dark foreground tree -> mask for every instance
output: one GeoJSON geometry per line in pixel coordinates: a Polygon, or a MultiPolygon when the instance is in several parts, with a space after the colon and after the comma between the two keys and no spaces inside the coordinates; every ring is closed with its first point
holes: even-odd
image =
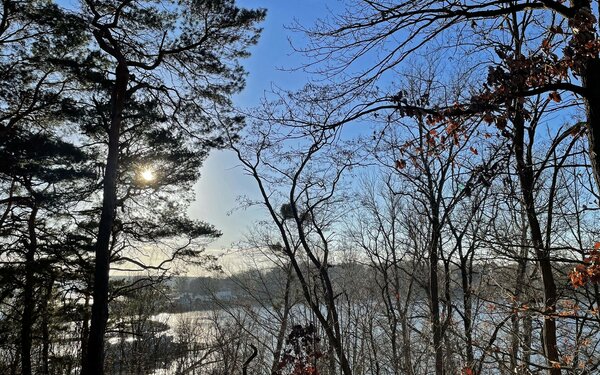
{"type": "MultiPolygon", "coordinates": [[[[82,261],[86,248],[71,240],[76,227],[76,207],[90,197],[96,188],[96,175],[92,168],[90,155],[75,144],[73,139],[63,139],[61,133],[72,133],[75,127],[66,122],[67,115],[61,110],[68,101],[65,94],[72,87],[48,60],[52,56],[75,56],[83,45],[77,35],[64,29],[66,20],[61,19],[52,27],[42,20],[56,10],[52,4],[44,1],[19,2],[3,1],[2,6],[2,18],[0,22],[0,47],[4,51],[0,61],[0,104],[0,199],[0,256],[3,260],[0,281],[0,303],[5,317],[2,323],[15,322],[19,334],[15,338],[21,373],[25,375],[36,373],[50,374],[49,348],[50,344],[49,301],[52,297],[55,281],[71,279],[70,269],[74,267],[73,258],[82,261]],[[37,357],[35,348],[41,345],[41,355],[37,357]]],[[[16,372],[19,365],[15,362],[10,365],[10,371],[16,372]]],[[[11,340],[3,340],[9,345],[11,340]]]]}
{"type": "MultiPolygon", "coordinates": [[[[103,374],[104,337],[108,316],[110,263],[115,261],[145,267],[123,250],[138,244],[169,240],[173,258],[180,255],[191,257],[198,253],[197,249],[173,239],[185,231],[191,239],[218,234],[211,226],[188,220],[168,195],[187,187],[198,177],[198,168],[210,149],[221,145],[221,129],[212,121],[217,116],[235,131],[243,119],[232,115],[230,96],[243,88],[245,74],[238,60],[247,56],[249,47],[257,41],[259,30],[256,25],[264,18],[265,11],[239,9],[232,0],[177,2],[85,0],[76,4],[4,1],[0,29],[0,41],[7,57],[2,62],[2,119],[3,151],[13,158],[3,158],[7,196],[3,198],[2,226],[18,212],[33,230],[43,223],[36,190],[41,184],[61,182],[52,175],[63,173],[60,167],[85,149],[107,158],[95,162],[101,172],[101,207],[92,199],[76,208],[85,209],[85,218],[79,221],[81,234],[96,231],[91,323],[82,374],[103,374]],[[44,129],[57,124],[71,126],[69,141],[78,145],[73,146],[61,141],[48,131],[35,134],[34,129],[44,129]],[[30,157],[46,157],[57,166],[42,170],[43,165],[26,164],[30,157]],[[23,139],[39,139],[32,150],[12,151],[23,139]],[[15,165],[31,165],[34,170],[20,173],[15,165]],[[132,208],[138,204],[150,209],[143,213],[132,208]],[[15,201],[24,188],[29,198],[15,201]],[[45,145],[44,155],[39,155],[39,145],[45,145]],[[73,130],[78,124],[82,131],[77,135],[73,130]],[[92,219],[95,212],[101,212],[99,220],[92,219]],[[143,171],[157,176],[144,177],[143,171]],[[22,133],[26,127],[32,134],[22,133]]],[[[31,287],[26,287],[22,340],[23,373],[31,373],[29,348],[32,308],[31,287]]],[[[22,242],[27,249],[25,267],[30,270],[35,259],[33,231],[22,242]]],[[[82,194],[96,189],[96,182],[72,189],[82,194]]],[[[166,269],[160,264],[148,267],[161,271],[166,269]]],[[[30,286],[34,276],[26,278],[30,286]]]]}
{"type": "MultiPolygon", "coordinates": [[[[232,1],[202,1],[158,3],[147,1],[98,1],[86,0],[76,9],[63,9],[78,18],[92,38],[91,49],[105,61],[104,85],[110,93],[110,100],[104,114],[107,137],[106,160],[104,170],[102,207],[96,243],[93,302],[88,346],[82,374],[103,374],[104,335],[108,318],[108,282],[111,258],[111,244],[115,222],[115,211],[119,204],[117,198],[120,151],[124,146],[122,135],[128,124],[129,116],[135,117],[136,110],[130,111],[133,103],[155,99],[162,115],[161,122],[188,132],[190,142],[203,152],[208,148],[219,145],[219,131],[211,120],[217,113],[226,118],[230,103],[229,96],[243,88],[243,72],[237,61],[247,55],[247,48],[256,41],[258,30],[255,25],[264,17],[264,12],[239,9],[232,1]]],[[[230,123],[234,126],[239,122],[239,118],[231,118],[230,123]]]]}

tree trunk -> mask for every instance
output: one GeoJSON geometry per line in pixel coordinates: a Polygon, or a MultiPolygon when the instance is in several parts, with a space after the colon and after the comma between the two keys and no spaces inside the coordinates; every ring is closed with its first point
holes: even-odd
{"type": "Polygon", "coordinates": [[[283,315],[279,330],[277,335],[276,348],[275,347],[273,362],[271,368],[271,374],[276,375],[278,370],[282,352],[285,342],[285,338],[287,330],[290,310],[290,295],[292,279],[292,268],[290,264],[286,271],[286,282],[284,296],[284,308],[283,315]]]}
{"type": "MultiPolygon", "coordinates": [[[[528,233],[527,218],[525,212],[521,209],[521,223],[522,227],[521,234],[521,240],[516,279],[515,281],[514,306],[515,311],[519,308],[522,301],[523,288],[524,288],[527,269],[527,261],[529,253],[528,242],[528,233]]],[[[510,369],[512,373],[517,373],[519,365],[518,360],[518,356],[520,345],[522,338],[520,334],[520,316],[516,313],[511,316],[511,356],[510,369]]]]}
{"type": "Polygon", "coordinates": [[[587,91],[586,100],[587,129],[589,148],[589,155],[592,167],[592,171],[598,188],[597,192],[600,192],[600,58],[593,58],[587,63],[586,70],[582,78],[583,85],[587,91]]]}
{"type": "Polygon", "coordinates": [[[50,343],[50,327],[49,329],[50,321],[50,302],[52,295],[52,290],[54,282],[53,278],[51,276],[47,283],[43,302],[42,303],[42,375],[50,375],[49,357],[50,343]]]}
{"type": "Polygon", "coordinates": [[[412,359],[411,346],[410,333],[408,323],[408,314],[403,314],[400,319],[402,329],[403,347],[404,362],[402,367],[406,375],[413,375],[412,359]]]}
{"type": "Polygon", "coordinates": [[[470,271],[468,265],[468,258],[461,255],[460,264],[461,278],[461,282],[463,293],[464,317],[463,323],[465,332],[466,356],[466,366],[471,369],[474,367],[473,335],[473,316],[472,307],[471,284],[469,277],[470,271]]]}
{"type": "Polygon", "coordinates": [[[514,147],[517,164],[517,172],[520,180],[522,196],[530,229],[532,241],[542,278],[544,295],[544,307],[543,340],[544,352],[548,362],[550,375],[561,375],[561,369],[553,366],[559,363],[559,358],[557,346],[555,313],[556,311],[557,293],[550,259],[548,250],[545,249],[541,229],[535,209],[534,188],[534,180],[532,168],[530,161],[525,159],[525,140],[524,136],[525,128],[525,124],[522,114],[522,106],[517,105],[516,115],[513,123],[515,128],[514,143],[514,147]]]}
{"type": "Polygon", "coordinates": [[[523,353],[522,355],[523,361],[522,371],[525,372],[525,370],[529,371],[531,360],[532,352],[533,354],[532,346],[533,330],[532,313],[526,310],[523,320],[523,325],[522,336],[523,336],[521,349],[523,353]]]}
{"type": "MultiPolygon", "coordinates": [[[[328,374],[330,375],[334,375],[337,373],[336,358],[336,345],[329,340],[328,341],[327,353],[328,361],[328,374]]],[[[327,321],[330,327],[333,327],[334,324],[330,310],[327,315],[327,321]]]]}
{"type": "Polygon", "coordinates": [[[442,343],[442,329],[440,321],[440,307],[438,283],[438,255],[439,233],[440,226],[438,219],[437,209],[433,207],[435,212],[433,214],[434,222],[432,226],[432,241],[429,250],[429,270],[430,276],[429,283],[430,305],[432,325],[433,335],[433,342],[435,353],[435,375],[445,375],[444,358],[442,343]]]}
{"type": "Polygon", "coordinates": [[[390,336],[392,355],[392,369],[394,375],[399,375],[399,370],[402,364],[399,358],[398,349],[398,330],[397,328],[398,324],[398,320],[391,306],[388,312],[389,317],[388,320],[389,322],[391,319],[391,329],[390,336]]]}
{"type": "MultiPolygon", "coordinates": [[[[518,355],[521,337],[520,334],[520,318],[516,313],[511,316],[511,357],[510,368],[513,373],[517,373],[519,365],[518,360],[518,355]]],[[[515,285],[515,292],[514,296],[515,300],[514,308],[517,309],[520,307],[522,291],[522,287],[525,282],[525,279],[527,267],[526,254],[522,254],[522,259],[519,259],[515,285]]],[[[525,250],[522,253],[526,253],[526,244],[522,243],[525,250]]]]}
{"type": "Polygon", "coordinates": [[[23,310],[21,324],[20,340],[21,352],[21,375],[32,375],[31,353],[32,343],[32,328],[34,321],[34,290],[35,284],[34,279],[35,255],[37,248],[37,238],[35,228],[35,222],[38,208],[34,206],[28,220],[28,232],[27,251],[25,257],[25,278],[23,294],[23,310]]]}
{"type": "Polygon", "coordinates": [[[396,300],[396,306],[399,316],[400,326],[401,324],[402,347],[402,351],[404,362],[401,367],[396,375],[400,374],[409,375],[414,375],[413,368],[412,351],[411,349],[412,345],[409,324],[410,315],[409,310],[411,307],[411,300],[414,278],[409,278],[407,287],[401,288],[402,284],[398,272],[398,266],[399,262],[396,256],[396,252],[395,249],[393,253],[394,267],[394,278],[396,291],[404,290],[404,306],[401,305],[401,299],[399,295],[396,300]]]}
{"type": "Polygon", "coordinates": [[[87,348],[89,337],[89,318],[90,320],[89,307],[90,297],[87,291],[86,294],[83,309],[82,326],[80,339],[81,343],[81,368],[83,368],[87,357],[87,348]]]}
{"type": "Polygon", "coordinates": [[[86,359],[82,371],[82,375],[103,375],[104,336],[108,319],[108,299],[110,260],[110,242],[115,216],[117,181],[119,162],[119,141],[123,109],[125,105],[129,75],[128,66],[121,62],[116,66],[115,77],[115,84],[111,99],[111,122],[109,132],[108,152],[104,180],[102,209],[95,251],[95,264],[93,290],[93,301],[89,336],[86,359]]]}

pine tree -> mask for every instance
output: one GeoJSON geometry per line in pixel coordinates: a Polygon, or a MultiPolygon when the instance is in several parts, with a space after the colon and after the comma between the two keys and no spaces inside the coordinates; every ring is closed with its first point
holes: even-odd
{"type": "MultiPolygon", "coordinates": [[[[92,313],[86,359],[83,363],[82,374],[102,374],[104,335],[108,319],[109,273],[113,254],[117,252],[118,235],[127,232],[125,215],[117,216],[117,209],[127,212],[125,197],[130,198],[140,184],[130,177],[137,172],[130,169],[134,164],[144,164],[143,155],[136,155],[135,148],[142,144],[138,136],[144,137],[146,146],[157,147],[159,142],[165,145],[179,143],[178,153],[171,150],[163,153],[164,168],[176,162],[191,169],[172,175],[165,175],[164,184],[190,183],[197,174],[197,168],[209,149],[221,145],[221,123],[233,128],[241,125],[242,119],[232,114],[230,96],[244,86],[244,73],[238,59],[248,55],[247,48],[256,42],[259,30],[255,25],[264,18],[264,11],[239,9],[231,0],[178,2],[130,1],[99,1],[85,0],[80,7],[59,9],[65,16],[72,18],[74,27],[82,28],[84,38],[89,38],[87,59],[57,59],[56,63],[61,65],[79,80],[85,93],[73,97],[74,107],[89,116],[84,119],[91,121],[82,124],[87,136],[96,137],[101,143],[97,150],[107,155],[103,165],[101,212],[96,239],[92,313]]],[[[162,233],[149,233],[148,237],[167,236],[187,231],[194,237],[214,234],[212,227],[187,220],[181,213],[162,221],[162,233]]],[[[141,228],[150,223],[137,217],[130,222],[141,228]]],[[[186,249],[184,255],[192,255],[193,251],[186,249]]]]}

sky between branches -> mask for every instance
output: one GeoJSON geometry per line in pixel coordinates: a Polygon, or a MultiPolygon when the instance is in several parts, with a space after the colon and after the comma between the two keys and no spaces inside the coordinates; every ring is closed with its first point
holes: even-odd
{"type": "MultiPolygon", "coordinates": [[[[246,89],[234,98],[235,105],[243,110],[258,105],[261,98],[268,94],[273,85],[287,89],[297,89],[306,84],[307,74],[289,69],[299,66],[304,61],[300,54],[294,53],[290,41],[295,45],[303,45],[302,35],[286,29],[295,21],[308,26],[327,13],[329,7],[341,6],[342,1],[325,2],[318,0],[289,1],[281,0],[240,0],[238,5],[250,8],[267,8],[267,16],[259,42],[251,51],[252,56],[243,63],[248,73],[246,89]]],[[[253,181],[245,175],[234,154],[228,151],[213,151],[202,167],[200,180],[194,187],[196,198],[189,210],[191,217],[207,221],[223,232],[223,236],[206,247],[214,254],[230,253],[230,249],[235,247],[235,243],[241,240],[248,227],[263,217],[263,212],[258,207],[245,210],[239,208],[238,197],[242,195],[257,197],[257,191],[253,181]]],[[[235,253],[224,258],[225,264],[231,263],[239,254],[235,253]]]]}

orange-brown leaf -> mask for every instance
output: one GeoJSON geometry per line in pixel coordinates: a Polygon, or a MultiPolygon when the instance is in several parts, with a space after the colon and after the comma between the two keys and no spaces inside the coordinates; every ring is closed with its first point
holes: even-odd
{"type": "Polygon", "coordinates": [[[549,94],[550,99],[556,102],[560,102],[562,100],[560,94],[556,91],[554,91],[549,94]]]}
{"type": "Polygon", "coordinates": [[[568,274],[572,285],[575,289],[576,288],[586,285],[585,284],[587,277],[584,273],[580,272],[578,268],[576,268],[568,274]]]}
{"type": "Polygon", "coordinates": [[[501,130],[504,130],[506,127],[507,123],[507,119],[504,117],[498,117],[496,120],[496,127],[501,130]]]}
{"type": "Polygon", "coordinates": [[[395,167],[398,169],[404,169],[406,166],[406,162],[403,160],[396,160],[395,163],[395,167]]]}
{"type": "Polygon", "coordinates": [[[450,120],[448,126],[446,127],[446,131],[448,135],[450,135],[454,133],[459,128],[459,124],[457,122],[450,120]]]}
{"type": "Polygon", "coordinates": [[[542,42],[542,49],[547,50],[551,49],[550,48],[550,40],[548,39],[544,39],[542,42]]]}

